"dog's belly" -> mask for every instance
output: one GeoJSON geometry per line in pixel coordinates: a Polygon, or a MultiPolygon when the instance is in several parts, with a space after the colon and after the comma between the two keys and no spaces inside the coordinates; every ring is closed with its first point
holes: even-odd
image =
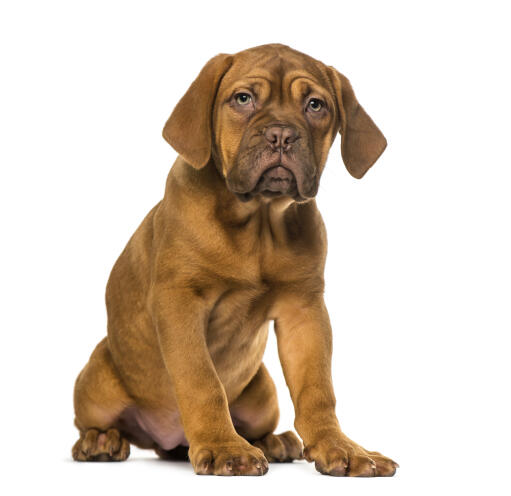
{"type": "Polygon", "coordinates": [[[142,407],[137,406],[133,406],[124,410],[118,420],[116,425],[132,443],[142,448],[153,448],[157,446],[166,450],[171,450],[180,445],[187,446],[188,443],[185,437],[184,432],[179,420],[179,415],[177,411],[150,411],[142,407]]]}

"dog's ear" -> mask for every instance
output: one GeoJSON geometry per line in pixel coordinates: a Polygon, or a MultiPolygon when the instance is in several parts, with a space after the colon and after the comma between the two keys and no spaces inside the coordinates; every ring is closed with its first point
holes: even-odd
{"type": "Polygon", "coordinates": [[[348,79],[332,67],[329,67],[329,73],[334,87],[340,118],[341,152],[344,163],[350,174],[359,180],[376,161],[386,148],[387,142],[384,136],[356,99],[353,89],[348,79]]]}
{"type": "Polygon", "coordinates": [[[210,158],[212,143],[212,111],[218,87],[223,76],[232,64],[232,55],[220,54],[209,60],[174,109],[163,129],[163,138],[190,164],[197,169],[206,165],[210,158]]]}

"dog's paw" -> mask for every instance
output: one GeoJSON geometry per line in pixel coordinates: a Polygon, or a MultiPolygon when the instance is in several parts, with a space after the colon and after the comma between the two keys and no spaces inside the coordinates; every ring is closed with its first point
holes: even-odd
{"type": "Polygon", "coordinates": [[[296,459],[303,459],[303,447],[301,441],[291,430],[278,435],[271,433],[259,440],[253,442],[253,445],[261,449],[268,462],[291,462],[296,459]]]}
{"type": "Polygon", "coordinates": [[[122,437],[117,429],[110,429],[105,432],[101,432],[95,429],[90,429],[85,432],[75,444],[72,449],[72,455],[74,460],[79,461],[123,461],[127,459],[130,453],[130,446],[128,441],[122,437]]]}
{"type": "Polygon", "coordinates": [[[304,457],[310,462],[315,462],[316,469],[322,474],[336,476],[368,477],[383,476],[393,476],[399,465],[391,459],[384,456],[377,452],[366,450],[343,435],[339,436],[324,437],[316,443],[310,446],[306,446],[304,453],[304,457]]]}
{"type": "Polygon", "coordinates": [[[252,476],[264,475],[268,470],[268,463],[262,451],[242,439],[238,442],[232,443],[198,446],[190,445],[189,457],[196,474],[203,475],[221,475],[225,476],[244,475],[254,475],[252,476]]]}

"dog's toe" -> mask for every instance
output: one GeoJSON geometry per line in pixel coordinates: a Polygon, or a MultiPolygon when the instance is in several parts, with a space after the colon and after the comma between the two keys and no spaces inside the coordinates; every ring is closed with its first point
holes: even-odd
{"type": "Polygon", "coordinates": [[[129,457],[130,451],[130,446],[128,441],[121,436],[120,432],[116,429],[108,429],[105,433],[95,429],[90,429],[85,432],[75,444],[72,449],[72,455],[74,460],[79,461],[124,461],[129,457]]]}
{"type": "Polygon", "coordinates": [[[303,447],[301,442],[293,432],[288,431],[278,435],[271,433],[253,443],[257,447],[262,450],[266,458],[270,462],[291,462],[296,459],[303,459],[303,447]]]}

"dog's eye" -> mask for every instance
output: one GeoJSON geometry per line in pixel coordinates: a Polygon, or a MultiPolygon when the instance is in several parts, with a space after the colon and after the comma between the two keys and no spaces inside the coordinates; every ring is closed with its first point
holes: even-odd
{"type": "Polygon", "coordinates": [[[308,106],[309,109],[315,112],[318,112],[323,108],[324,104],[320,99],[319,99],[314,98],[309,101],[308,106]]]}
{"type": "Polygon", "coordinates": [[[248,105],[252,100],[252,96],[246,93],[239,93],[235,95],[236,102],[240,105],[248,105]]]}

